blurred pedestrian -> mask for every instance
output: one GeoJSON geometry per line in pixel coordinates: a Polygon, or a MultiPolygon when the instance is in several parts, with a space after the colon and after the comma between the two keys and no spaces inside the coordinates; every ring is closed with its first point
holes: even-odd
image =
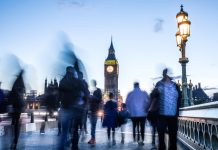
{"type": "Polygon", "coordinates": [[[67,135],[70,129],[71,127],[72,129],[72,141],[71,139],[72,146],[72,150],[79,150],[78,145],[79,138],[78,129],[80,124],[81,124],[83,116],[85,102],[83,98],[85,94],[85,92],[83,84],[78,78],[77,72],[76,71],[72,66],[68,66],[66,69],[66,73],[64,77],[61,80],[59,86],[59,96],[61,103],[60,115],[62,131],[61,134],[61,139],[59,145],[58,144],[60,150],[64,150],[65,145],[67,141],[67,135]]]}
{"type": "Polygon", "coordinates": [[[177,138],[178,122],[179,108],[181,96],[181,93],[179,88],[176,83],[172,81],[172,76],[171,78],[172,73],[170,69],[167,68],[163,70],[163,79],[158,82],[157,81],[156,87],[158,90],[160,95],[159,98],[159,114],[157,128],[158,128],[159,146],[159,150],[164,150],[166,149],[165,140],[165,135],[166,131],[168,131],[169,137],[169,150],[176,150],[177,148],[177,138]]]}
{"type": "Polygon", "coordinates": [[[88,144],[96,144],[96,140],[95,136],[97,120],[98,116],[98,112],[100,109],[102,102],[102,93],[100,89],[98,87],[97,89],[97,84],[96,80],[92,80],[91,83],[94,89],[94,91],[92,95],[90,96],[89,103],[89,113],[90,111],[89,115],[91,126],[91,138],[88,142],[88,144]]]}
{"type": "Polygon", "coordinates": [[[152,130],[152,149],[156,149],[156,147],[155,142],[156,144],[155,137],[157,129],[158,112],[159,110],[159,96],[160,96],[159,92],[157,88],[154,88],[150,94],[150,101],[151,101],[148,114],[147,119],[150,122],[152,130]]]}
{"type": "Polygon", "coordinates": [[[88,88],[88,84],[87,83],[83,78],[83,73],[80,71],[76,72],[78,73],[78,79],[81,80],[82,83],[84,88],[84,97],[83,97],[85,104],[84,103],[84,107],[83,111],[84,109],[82,123],[80,126],[81,133],[88,133],[87,130],[87,122],[88,108],[88,104],[90,92],[88,88]]]}
{"type": "Polygon", "coordinates": [[[123,103],[121,107],[121,109],[118,113],[118,126],[120,127],[121,131],[121,144],[124,144],[125,138],[125,127],[128,120],[130,116],[129,111],[128,111],[125,103],[123,103]]]}
{"type": "Polygon", "coordinates": [[[23,77],[23,71],[22,69],[19,73],[17,78],[14,83],[12,87],[12,89],[8,96],[9,105],[12,105],[12,112],[10,112],[12,119],[13,136],[14,136],[12,143],[11,148],[15,150],[17,146],[19,136],[20,132],[20,117],[24,107],[24,99],[25,87],[23,77]]]}
{"type": "Polygon", "coordinates": [[[114,99],[114,95],[113,93],[109,93],[109,99],[106,103],[104,107],[104,115],[103,122],[102,126],[105,127],[107,127],[107,130],[108,142],[111,143],[111,130],[112,132],[112,142],[114,146],[116,144],[115,137],[115,128],[116,128],[118,124],[117,123],[118,111],[117,107],[117,103],[114,99]]]}
{"type": "Polygon", "coordinates": [[[57,115],[58,127],[58,136],[60,136],[62,131],[61,122],[60,109],[61,108],[58,108],[57,113],[58,117],[57,115]]]}
{"type": "Polygon", "coordinates": [[[148,95],[146,91],[142,91],[139,86],[139,82],[135,82],[133,91],[132,91],[127,95],[126,102],[127,108],[130,113],[131,121],[132,119],[133,129],[133,138],[134,142],[138,142],[139,145],[144,145],[144,140],[145,124],[146,118],[150,104],[149,96],[148,95]],[[137,141],[136,138],[136,128],[137,130],[137,141]]]}

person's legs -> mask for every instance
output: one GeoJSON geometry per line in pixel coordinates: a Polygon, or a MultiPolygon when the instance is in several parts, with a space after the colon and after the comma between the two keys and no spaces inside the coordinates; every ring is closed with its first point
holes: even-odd
{"type": "Polygon", "coordinates": [[[58,120],[58,135],[62,134],[61,133],[61,126],[60,117],[58,120]]]}
{"type": "Polygon", "coordinates": [[[14,125],[14,143],[18,144],[17,143],[20,131],[20,127],[19,129],[20,125],[19,123],[20,115],[19,113],[16,117],[16,121],[14,125]]]}
{"type": "MultiPolygon", "coordinates": [[[[80,136],[82,134],[83,130],[83,117],[80,117],[81,122],[80,120],[80,122],[75,122],[78,123],[78,129],[80,136]]],[[[82,113],[81,116],[83,116],[82,113]]]]}
{"type": "Polygon", "coordinates": [[[125,132],[124,134],[125,130],[125,124],[121,125],[120,129],[121,127],[121,143],[124,144],[125,136],[125,132]]]}
{"type": "Polygon", "coordinates": [[[152,145],[155,145],[156,141],[155,139],[157,130],[156,126],[153,126],[152,133],[152,145]]]}
{"type": "Polygon", "coordinates": [[[83,122],[83,126],[85,133],[89,133],[87,131],[87,117],[88,113],[89,112],[85,111],[83,122]]]}
{"type": "Polygon", "coordinates": [[[132,117],[131,120],[132,120],[133,134],[133,139],[135,143],[136,140],[136,121],[135,117],[132,117]]]}
{"type": "Polygon", "coordinates": [[[97,121],[97,116],[93,114],[90,115],[91,130],[91,141],[90,139],[88,143],[91,144],[95,144],[95,133],[97,121]]]}
{"type": "Polygon", "coordinates": [[[152,129],[152,145],[155,146],[156,140],[155,142],[155,137],[157,129],[157,118],[152,118],[150,121],[152,129]]]}
{"type": "Polygon", "coordinates": [[[80,126],[82,122],[82,118],[80,116],[76,116],[73,123],[73,131],[72,146],[72,150],[76,150],[80,149],[78,148],[79,136],[78,132],[79,126],[80,126]]]}
{"type": "Polygon", "coordinates": [[[176,150],[177,148],[177,138],[178,122],[177,117],[170,117],[167,122],[168,122],[169,139],[169,150],[176,150]]]}
{"type": "Polygon", "coordinates": [[[137,142],[141,141],[140,140],[140,131],[139,120],[140,120],[138,116],[136,119],[136,123],[137,137],[137,142]]]}
{"type": "Polygon", "coordinates": [[[108,126],[107,131],[108,141],[110,141],[111,137],[110,139],[111,128],[109,127],[108,126]]]}
{"type": "Polygon", "coordinates": [[[141,137],[142,143],[144,140],[145,125],[146,117],[140,117],[139,120],[140,127],[141,137]]]}
{"type": "Polygon", "coordinates": [[[59,142],[58,148],[59,150],[63,150],[66,142],[67,140],[67,135],[69,131],[70,124],[72,119],[72,115],[71,117],[72,114],[70,110],[62,109],[60,111],[60,119],[62,130],[59,142]]]}
{"type": "Polygon", "coordinates": [[[18,141],[20,130],[20,122],[19,121],[21,113],[19,113],[15,112],[13,116],[14,117],[13,120],[14,130],[14,134],[13,147],[16,148],[18,141]]]}
{"type": "Polygon", "coordinates": [[[92,117],[91,127],[92,125],[91,130],[91,135],[94,140],[95,138],[95,134],[97,121],[97,116],[96,115],[92,115],[91,119],[92,117]]]}
{"type": "Polygon", "coordinates": [[[13,126],[15,124],[16,120],[16,114],[14,113],[9,114],[11,115],[12,119],[11,125],[13,126]]]}
{"type": "Polygon", "coordinates": [[[116,143],[115,136],[115,128],[112,128],[112,137],[113,145],[117,144],[116,143]]]}
{"type": "Polygon", "coordinates": [[[163,140],[165,140],[164,136],[165,138],[165,133],[167,125],[167,123],[165,122],[167,122],[165,117],[163,116],[159,116],[158,119],[157,125],[158,133],[159,147],[158,145],[159,148],[157,149],[161,150],[165,150],[166,148],[165,141],[163,140]]]}

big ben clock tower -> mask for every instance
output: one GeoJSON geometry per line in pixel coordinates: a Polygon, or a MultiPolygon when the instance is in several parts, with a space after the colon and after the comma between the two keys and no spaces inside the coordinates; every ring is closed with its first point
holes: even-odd
{"type": "Polygon", "coordinates": [[[117,60],[115,56],[115,51],[113,45],[112,38],[111,40],[111,44],[109,50],[108,55],[105,61],[104,66],[104,70],[105,84],[104,91],[106,95],[110,92],[114,93],[114,97],[117,101],[118,97],[118,81],[119,69],[119,65],[117,60]]]}

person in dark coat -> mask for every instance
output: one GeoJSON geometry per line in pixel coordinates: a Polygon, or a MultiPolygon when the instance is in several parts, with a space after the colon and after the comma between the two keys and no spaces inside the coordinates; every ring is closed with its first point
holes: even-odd
{"type": "Polygon", "coordinates": [[[11,148],[15,150],[17,146],[20,130],[20,124],[19,119],[20,121],[21,112],[23,111],[24,105],[24,100],[25,87],[23,77],[23,70],[21,70],[19,74],[12,87],[12,89],[8,96],[8,100],[10,105],[12,105],[12,110],[11,114],[12,120],[12,124],[14,135],[14,137],[11,148]]]}
{"type": "Polygon", "coordinates": [[[108,139],[109,143],[111,140],[110,136],[111,134],[111,129],[112,131],[112,140],[113,144],[116,144],[115,139],[115,129],[117,126],[117,112],[118,114],[117,108],[117,104],[114,100],[114,98],[113,100],[114,96],[113,93],[109,93],[109,99],[106,103],[104,107],[104,117],[102,126],[105,127],[107,127],[107,131],[108,139]]]}
{"type": "Polygon", "coordinates": [[[72,145],[72,150],[79,150],[78,145],[79,138],[78,129],[80,124],[81,124],[83,116],[85,102],[83,98],[85,94],[84,86],[82,82],[78,78],[76,70],[72,66],[68,66],[66,69],[66,73],[64,77],[61,80],[59,86],[59,98],[61,102],[60,114],[61,126],[62,126],[61,139],[59,142],[58,149],[60,150],[64,150],[65,145],[67,141],[67,135],[69,131],[70,127],[71,128],[73,129],[72,134],[73,132],[73,136],[71,141],[72,145]],[[72,127],[70,126],[72,121],[72,127]]]}
{"type": "Polygon", "coordinates": [[[155,142],[156,144],[155,137],[157,129],[158,114],[159,112],[158,113],[159,109],[159,100],[158,102],[160,95],[160,94],[157,88],[155,88],[151,91],[150,96],[151,103],[150,105],[148,114],[147,119],[150,123],[152,128],[152,149],[155,149],[156,147],[155,142]]]}
{"type": "Polygon", "coordinates": [[[87,128],[87,124],[88,108],[88,101],[90,93],[90,91],[89,91],[87,82],[83,79],[83,73],[80,71],[76,72],[78,73],[78,78],[82,83],[84,88],[83,92],[84,90],[84,95],[83,99],[85,103],[84,106],[83,118],[81,123],[80,125],[80,129],[82,133],[88,133],[87,128]]]}
{"type": "Polygon", "coordinates": [[[100,109],[102,102],[102,93],[100,89],[98,87],[97,89],[97,84],[96,80],[92,80],[92,86],[94,86],[94,90],[95,89],[93,93],[90,97],[89,102],[89,115],[91,126],[91,138],[88,142],[88,144],[96,144],[95,135],[97,120],[98,116],[98,112],[100,109]]]}

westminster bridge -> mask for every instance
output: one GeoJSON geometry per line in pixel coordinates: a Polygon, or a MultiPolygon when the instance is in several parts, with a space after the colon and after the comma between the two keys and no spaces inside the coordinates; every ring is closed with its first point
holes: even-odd
{"type": "MultiPolygon", "coordinates": [[[[178,135],[178,149],[182,149],[211,150],[218,150],[218,102],[211,102],[203,104],[180,108],[179,126],[178,135]]],[[[49,118],[45,119],[46,112],[39,110],[29,115],[31,113],[23,113],[21,117],[22,117],[22,121],[21,132],[18,147],[19,150],[25,149],[26,150],[56,149],[57,143],[57,122],[55,118],[49,118]]],[[[133,143],[132,140],[131,129],[132,129],[130,121],[128,122],[127,127],[125,132],[126,136],[124,145],[119,142],[121,137],[119,129],[117,129],[116,136],[117,144],[114,146],[108,145],[106,135],[106,129],[102,128],[100,118],[97,125],[97,142],[96,146],[91,146],[87,144],[88,139],[91,138],[89,134],[82,135],[80,139],[80,146],[81,150],[106,150],[110,149],[117,150],[133,150],[152,149],[151,140],[151,131],[149,123],[146,124],[145,142],[145,146],[139,146],[133,143]]],[[[0,149],[5,150],[10,148],[11,135],[10,118],[8,118],[7,114],[0,114],[0,149]]],[[[54,116],[58,115],[55,112],[54,116]]],[[[88,124],[88,129],[89,127],[89,121],[88,124]]]]}

